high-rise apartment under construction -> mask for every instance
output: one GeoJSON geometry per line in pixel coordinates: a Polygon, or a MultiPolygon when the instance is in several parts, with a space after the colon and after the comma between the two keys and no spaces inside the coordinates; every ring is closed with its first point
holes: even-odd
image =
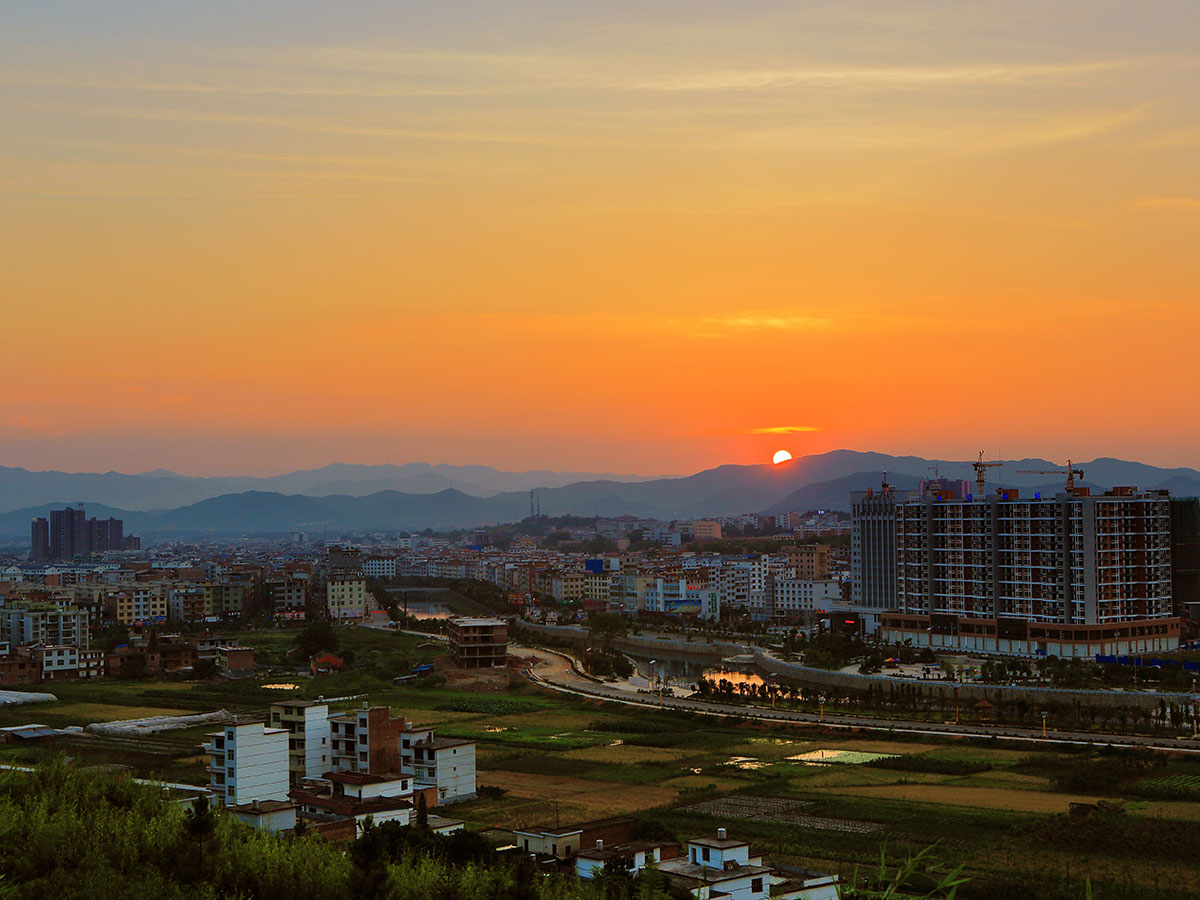
{"type": "Polygon", "coordinates": [[[1164,651],[1178,646],[1180,620],[1172,617],[1171,528],[1169,492],[1120,487],[1095,496],[1087,487],[1073,487],[1052,497],[1022,497],[1016,489],[1002,489],[989,496],[972,498],[937,489],[895,503],[895,600],[892,611],[880,617],[884,638],[939,649],[1026,655],[1084,656],[1164,651]]]}

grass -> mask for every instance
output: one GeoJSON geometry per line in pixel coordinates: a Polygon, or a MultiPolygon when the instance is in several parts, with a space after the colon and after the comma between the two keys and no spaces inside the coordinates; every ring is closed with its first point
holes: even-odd
{"type": "MultiPolygon", "coordinates": [[[[397,687],[391,678],[439,652],[418,647],[425,639],[383,631],[338,629],[344,648],[355,650],[356,664],[347,672],[312,677],[287,674],[265,680],[296,682],[296,692],[267,691],[260,680],[196,685],[180,681],[63,683],[48,687],[59,702],[0,709],[0,726],[40,722],[57,727],[153,715],[225,710],[258,713],[288,696],[309,699],[358,695],[449,735],[478,741],[479,784],[504,788],[505,795],[456,805],[448,813],[475,825],[508,828],[636,813],[648,835],[691,836],[725,826],[771,857],[847,875],[856,864],[877,865],[881,844],[898,856],[934,844],[945,862],[964,862],[973,881],[958,894],[964,900],[1005,896],[1006,900],[1078,900],[1081,876],[1093,875],[1098,900],[1199,897],[1198,868],[1178,847],[1196,845],[1200,816],[1200,762],[1107,753],[1084,748],[1075,753],[934,736],[833,732],[810,727],[707,718],[673,710],[639,709],[527,687],[502,694],[482,694],[423,683],[397,687]],[[748,821],[724,822],[680,807],[733,793],[805,800],[804,814],[815,818],[877,823],[881,830],[865,835],[790,824],[748,821]],[[786,759],[819,748],[895,755],[879,765],[804,766],[786,759]],[[1064,815],[1070,800],[1108,796],[1130,810],[1122,816],[1077,822],[1064,815]],[[1103,791],[1061,789],[1062,779],[1107,772],[1103,791]],[[749,771],[727,765],[732,756],[750,757],[763,767],[749,771]]],[[[199,726],[138,742],[76,736],[30,747],[0,747],[3,762],[29,762],[64,753],[84,763],[115,762],[131,765],[137,774],[193,783],[207,779],[197,749],[211,727],[199,726]]],[[[238,635],[242,643],[282,657],[296,632],[271,630],[238,635]]]]}

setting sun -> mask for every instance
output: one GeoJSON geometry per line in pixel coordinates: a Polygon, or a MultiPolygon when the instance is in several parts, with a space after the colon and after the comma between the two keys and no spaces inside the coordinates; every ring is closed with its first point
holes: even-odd
{"type": "Polygon", "coordinates": [[[777,465],[792,459],[792,455],[789,451],[780,449],[774,453],[772,462],[777,465]]]}

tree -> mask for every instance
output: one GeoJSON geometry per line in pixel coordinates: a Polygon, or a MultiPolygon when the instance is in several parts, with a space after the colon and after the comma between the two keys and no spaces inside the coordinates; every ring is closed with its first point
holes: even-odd
{"type": "Polygon", "coordinates": [[[315,621],[308,624],[296,638],[295,645],[304,659],[308,659],[322,652],[336,653],[338,646],[338,637],[332,625],[327,621],[315,621]]]}
{"type": "Polygon", "coordinates": [[[197,874],[203,874],[203,848],[204,842],[213,832],[215,828],[214,816],[211,810],[207,796],[201,796],[196,799],[184,819],[184,830],[188,838],[196,842],[197,850],[197,874]]]}
{"type": "Polygon", "coordinates": [[[202,659],[198,659],[192,668],[192,673],[194,677],[200,680],[207,680],[213,678],[217,673],[217,664],[213,659],[207,658],[202,659]]]}
{"type": "Polygon", "coordinates": [[[627,634],[628,630],[624,617],[616,613],[601,612],[592,614],[588,619],[587,628],[593,639],[599,641],[603,652],[607,654],[612,641],[627,634]]]}

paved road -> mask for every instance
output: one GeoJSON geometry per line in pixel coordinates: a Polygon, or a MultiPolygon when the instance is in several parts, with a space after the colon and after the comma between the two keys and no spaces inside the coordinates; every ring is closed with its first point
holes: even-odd
{"type": "Polygon", "coordinates": [[[537,663],[527,672],[530,679],[548,688],[561,692],[593,697],[641,707],[681,709],[712,716],[733,716],[779,723],[819,724],[829,728],[854,729],[896,733],[976,737],[1001,737],[1006,740],[1066,744],[1089,744],[1099,746],[1137,746],[1163,750],[1200,753],[1200,740],[1182,740],[1158,737],[1049,731],[1044,739],[1039,729],[968,724],[913,722],[829,713],[824,715],[705,701],[666,695],[660,700],[657,696],[638,693],[632,686],[597,682],[580,674],[573,659],[557,652],[511,645],[523,655],[536,657],[537,663]]]}

